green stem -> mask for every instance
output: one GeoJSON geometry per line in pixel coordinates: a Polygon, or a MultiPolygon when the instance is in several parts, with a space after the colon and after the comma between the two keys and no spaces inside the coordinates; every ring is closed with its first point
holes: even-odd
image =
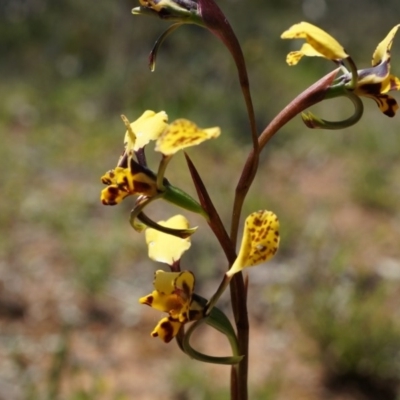
{"type": "Polygon", "coordinates": [[[226,288],[229,284],[231,280],[231,277],[225,274],[222,281],[221,281],[220,285],[217,290],[212,297],[207,303],[205,309],[205,315],[208,315],[213,309],[215,305],[221,296],[224,292],[226,288]]]}

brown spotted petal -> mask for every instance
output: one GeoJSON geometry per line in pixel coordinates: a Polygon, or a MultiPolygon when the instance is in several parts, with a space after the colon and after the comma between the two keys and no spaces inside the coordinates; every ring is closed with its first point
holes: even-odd
{"type": "Polygon", "coordinates": [[[157,193],[156,179],[151,172],[141,166],[132,159],[130,162],[130,168],[126,168],[118,167],[113,170],[107,172],[101,179],[103,183],[109,185],[101,193],[101,200],[104,205],[115,205],[121,202],[126,197],[132,195],[144,195],[152,197],[157,193]]]}
{"type": "Polygon", "coordinates": [[[247,267],[254,266],[269,260],[274,256],[278,249],[279,245],[279,221],[277,217],[272,211],[261,210],[251,214],[246,218],[244,232],[240,250],[237,258],[230,270],[226,273],[229,277],[247,267]]]}
{"type": "Polygon", "coordinates": [[[168,343],[176,336],[183,325],[182,323],[170,316],[162,318],[151,333],[151,337],[159,337],[163,342],[168,343]]]}
{"type": "Polygon", "coordinates": [[[376,102],[380,110],[386,115],[390,117],[394,116],[397,109],[398,109],[398,105],[395,99],[389,95],[385,94],[390,91],[399,90],[400,88],[400,80],[393,75],[390,75],[390,64],[389,66],[390,58],[377,66],[359,71],[359,79],[356,87],[354,93],[360,96],[371,98],[376,102]]]}
{"type": "Polygon", "coordinates": [[[385,94],[374,94],[376,87],[370,86],[365,87],[365,92],[359,95],[373,99],[377,104],[382,113],[390,117],[394,117],[396,112],[399,107],[396,100],[392,96],[385,94]]]}
{"type": "Polygon", "coordinates": [[[197,125],[190,121],[185,119],[178,119],[171,123],[157,140],[155,150],[167,156],[172,155],[185,148],[197,145],[209,139],[218,137],[220,134],[220,128],[216,127],[204,129],[199,128],[197,125]]]}

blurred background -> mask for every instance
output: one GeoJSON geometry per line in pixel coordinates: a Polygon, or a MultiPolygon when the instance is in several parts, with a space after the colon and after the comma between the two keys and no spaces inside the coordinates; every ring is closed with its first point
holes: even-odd
{"type": "MultiPolygon", "coordinates": [[[[219,139],[188,150],[227,225],[234,188],[250,146],[248,124],[233,62],[224,46],[204,29],[184,25],[167,39],[159,53],[155,72],[148,71],[147,58],[152,45],[169,24],[154,18],[130,15],[137,2],[125,0],[88,3],[75,0],[2,0],[0,4],[0,174],[0,400],[45,399],[85,400],[98,399],[179,400],[228,399],[229,367],[194,363],[172,343],[167,345],[149,336],[161,314],[138,304],[138,298],[151,292],[154,270],[164,267],[148,260],[143,236],[133,231],[128,222],[132,199],[114,208],[100,205],[101,175],[116,165],[125,129],[119,115],[124,114],[133,122],[145,109],[166,110],[171,120],[185,116],[203,127],[219,125],[223,133],[219,139]]],[[[395,400],[400,398],[400,159],[400,119],[383,116],[373,101],[366,99],[363,119],[355,126],[342,131],[308,131],[298,117],[281,130],[263,152],[259,173],[245,206],[245,214],[264,207],[273,211],[280,217],[282,240],[278,256],[272,262],[249,271],[249,308],[251,323],[250,398],[257,400],[318,399],[395,400]]],[[[399,0],[280,0],[219,0],[219,4],[235,29],[246,57],[260,131],[292,98],[335,67],[323,59],[303,59],[296,68],[285,65],[286,52],[299,48],[300,42],[280,40],[281,33],[294,23],[304,20],[317,24],[339,39],[361,69],[369,66],[373,50],[400,18],[399,0]]],[[[227,263],[205,224],[197,216],[188,215],[192,225],[200,226],[181,265],[197,274],[197,292],[205,297],[215,292],[227,263]]],[[[229,349],[223,338],[206,328],[195,337],[195,347],[211,354],[228,355],[229,349]]],[[[172,161],[167,174],[171,182],[194,195],[194,189],[181,154],[172,161]]],[[[324,102],[312,111],[327,119],[344,119],[353,111],[350,103],[340,100],[324,102]]],[[[178,210],[157,202],[148,213],[155,219],[167,218],[178,210]]],[[[392,51],[392,72],[400,74],[400,38],[395,39],[392,51]]],[[[219,305],[229,313],[229,299],[226,294],[219,305]]],[[[158,160],[149,154],[155,167],[158,160]]]]}

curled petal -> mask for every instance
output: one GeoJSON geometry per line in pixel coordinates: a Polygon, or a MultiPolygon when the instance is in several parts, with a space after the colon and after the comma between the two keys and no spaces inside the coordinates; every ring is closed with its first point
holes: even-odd
{"type": "MultiPolygon", "coordinates": [[[[155,261],[162,262],[171,265],[176,261],[180,259],[183,253],[190,248],[190,237],[184,239],[158,231],[149,227],[146,231],[146,242],[148,246],[148,250],[149,258],[155,261]]],[[[177,215],[165,221],[159,221],[158,224],[171,228],[178,229],[189,229],[189,224],[186,218],[181,215],[177,215]]]]}
{"type": "Polygon", "coordinates": [[[345,120],[337,121],[330,121],[322,119],[309,112],[301,114],[301,117],[306,126],[312,129],[331,129],[329,130],[343,129],[351,126],[358,122],[361,118],[365,109],[361,100],[357,95],[350,91],[347,91],[343,96],[351,100],[354,106],[354,111],[352,115],[345,120]]]}
{"type": "Polygon", "coordinates": [[[279,236],[279,222],[277,217],[272,211],[261,210],[251,214],[246,218],[245,227],[240,250],[236,260],[226,275],[229,277],[247,267],[254,266],[271,259],[278,250],[280,237],[279,236]]]}
{"type": "Polygon", "coordinates": [[[179,27],[183,24],[178,22],[172,25],[158,38],[153,47],[153,48],[150,53],[149,58],[149,69],[153,72],[155,71],[156,61],[157,55],[160,48],[165,39],[173,32],[179,27]]]}
{"type": "Polygon", "coordinates": [[[321,56],[331,60],[341,60],[349,57],[342,46],[331,36],[321,29],[307,22],[301,22],[294,25],[281,35],[281,39],[291,39],[304,38],[307,42],[314,50],[313,53],[308,46],[304,47],[300,50],[300,54],[289,58],[289,62],[297,59],[295,58],[300,56],[295,63],[289,65],[294,65],[304,55],[321,56]]]}
{"type": "Polygon", "coordinates": [[[209,139],[218,137],[220,134],[220,128],[216,127],[205,129],[200,129],[197,125],[190,121],[185,119],[178,119],[171,123],[159,138],[156,143],[156,150],[167,156],[172,155],[185,148],[197,145],[209,139]]]}
{"type": "Polygon", "coordinates": [[[382,42],[380,42],[375,51],[373,55],[372,62],[372,66],[375,66],[379,64],[383,61],[390,59],[390,52],[393,41],[398,29],[399,29],[400,25],[400,24],[392,28],[391,30],[382,42]]]}

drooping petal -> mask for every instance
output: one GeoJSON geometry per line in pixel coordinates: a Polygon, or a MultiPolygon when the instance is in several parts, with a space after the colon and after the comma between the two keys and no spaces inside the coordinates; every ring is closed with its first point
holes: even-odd
{"type": "Polygon", "coordinates": [[[303,38],[308,42],[309,46],[303,47],[299,52],[295,52],[291,57],[288,57],[287,62],[291,65],[295,65],[303,55],[312,56],[321,56],[331,60],[340,60],[345,59],[349,56],[341,45],[330,35],[321,29],[307,22],[301,22],[291,27],[281,35],[281,39],[292,39],[303,38]],[[310,45],[313,51],[309,48],[310,45]]]}
{"type": "Polygon", "coordinates": [[[396,112],[399,108],[399,107],[396,100],[391,96],[386,94],[374,94],[372,90],[369,92],[367,91],[359,95],[373,99],[377,104],[382,113],[390,117],[394,117],[396,112]]]}
{"type": "MultiPolygon", "coordinates": [[[[148,246],[148,252],[149,258],[155,261],[162,262],[171,265],[176,261],[180,259],[183,253],[190,248],[190,237],[184,239],[164,233],[152,228],[148,228],[146,231],[146,242],[148,246]]],[[[189,222],[183,215],[177,215],[165,221],[159,221],[158,224],[171,228],[178,229],[189,229],[189,222]]]]}
{"type": "Polygon", "coordinates": [[[168,343],[177,335],[179,331],[183,324],[170,316],[169,317],[165,317],[161,319],[157,325],[151,333],[151,337],[159,337],[164,343],[168,343]]]}
{"type": "Polygon", "coordinates": [[[160,152],[166,156],[175,154],[176,152],[185,148],[197,145],[208,139],[215,138],[220,135],[220,128],[216,127],[205,129],[200,129],[197,125],[190,121],[185,119],[178,119],[171,123],[164,131],[157,141],[155,150],[160,152]]]}
{"type": "Polygon", "coordinates": [[[231,269],[226,273],[229,277],[247,267],[254,266],[271,259],[278,250],[280,237],[279,236],[279,222],[277,217],[272,211],[261,210],[251,214],[246,218],[244,232],[240,250],[237,258],[231,269]]]}
{"type": "Polygon", "coordinates": [[[399,24],[394,27],[391,30],[382,42],[380,42],[375,51],[373,54],[372,62],[372,66],[375,66],[386,60],[390,58],[390,52],[393,41],[398,29],[399,29],[400,25],[400,24],[399,24]]]}
{"type": "Polygon", "coordinates": [[[137,120],[130,124],[126,117],[122,116],[125,124],[129,123],[128,128],[125,134],[124,143],[126,152],[136,151],[143,147],[153,140],[157,140],[167,126],[168,117],[164,110],[157,113],[147,109],[137,120]],[[134,136],[134,140],[132,140],[132,132],[134,136]]]}

